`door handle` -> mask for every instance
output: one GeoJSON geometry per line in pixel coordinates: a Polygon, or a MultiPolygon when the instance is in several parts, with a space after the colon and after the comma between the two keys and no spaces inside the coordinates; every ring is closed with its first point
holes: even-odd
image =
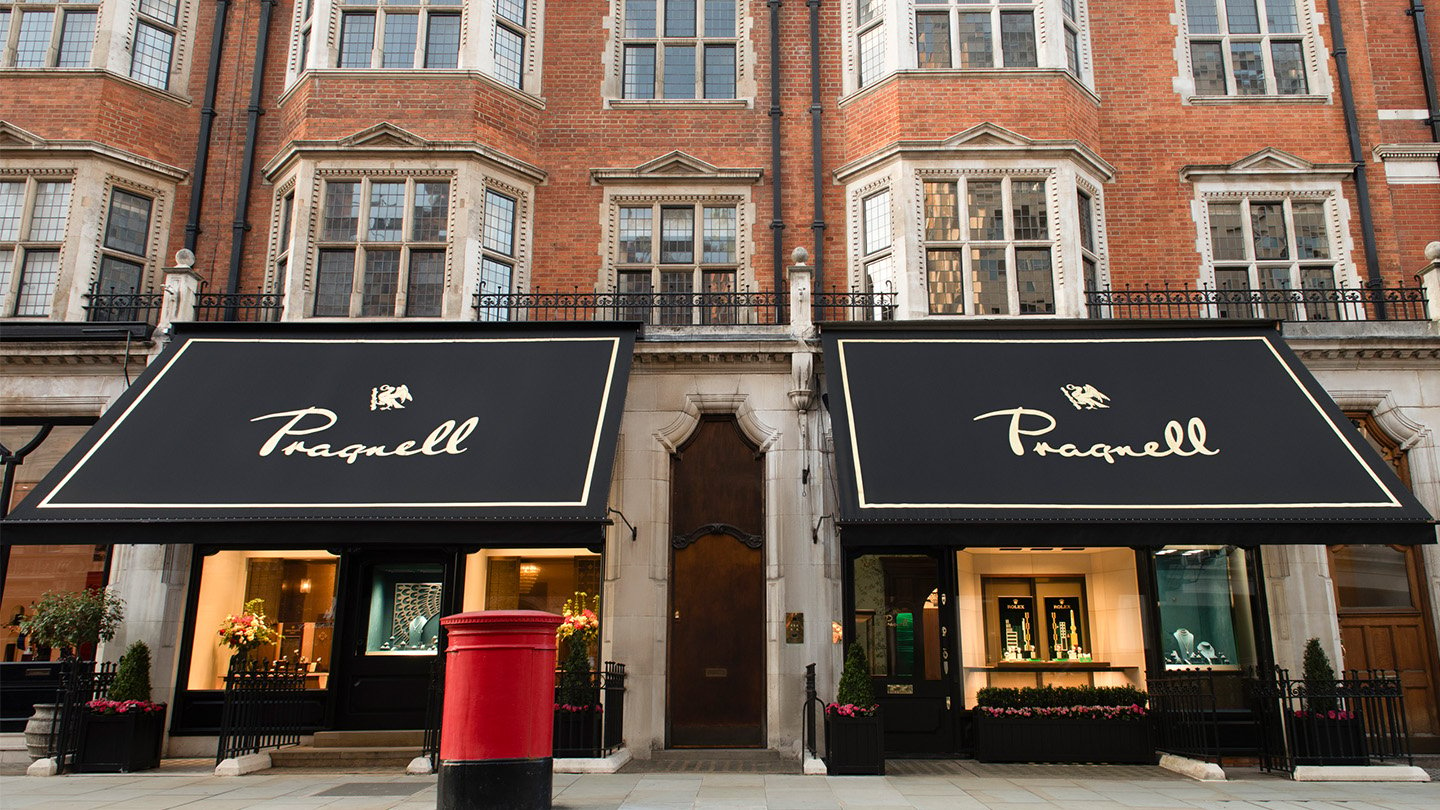
{"type": "Polygon", "coordinates": [[[673,619],[678,621],[681,617],[680,612],[679,610],[675,610],[673,614],[673,619]]]}

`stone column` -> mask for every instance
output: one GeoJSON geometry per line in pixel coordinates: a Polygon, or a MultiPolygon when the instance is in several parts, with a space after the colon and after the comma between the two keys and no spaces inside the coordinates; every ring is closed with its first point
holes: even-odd
{"type": "Polygon", "coordinates": [[[1290,670],[1292,677],[1300,677],[1303,648],[1308,638],[1318,638],[1338,671],[1344,668],[1336,607],[1326,548],[1322,545],[1283,545],[1261,547],[1275,664],[1290,670]]]}
{"type": "Polygon", "coordinates": [[[195,310],[200,289],[201,276],[188,265],[164,268],[164,296],[157,325],[157,329],[163,329],[174,321],[192,321],[196,319],[195,310]]]}
{"type": "Polygon", "coordinates": [[[1429,242],[1425,249],[1425,256],[1428,264],[1416,274],[1425,290],[1429,308],[1429,316],[1432,321],[1440,321],[1440,241],[1429,242]]]}
{"type": "Polygon", "coordinates": [[[813,319],[812,302],[813,268],[805,263],[808,258],[808,252],[802,247],[797,247],[791,256],[795,263],[786,269],[789,283],[789,309],[791,330],[796,337],[802,339],[813,337],[815,330],[813,319]]]}
{"type": "Polygon", "coordinates": [[[113,546],[109,588],[125,602],[124,619],[113,640],[102,646],[98,659],[116,661],[133,641],[144,641],[150,648],[152,660],[152,700],[173,704],[178,668],[178,654],[184,622],[185,591],[189,578],[192,547],[188,545],[128,545],[122,544],[113,546]]]}

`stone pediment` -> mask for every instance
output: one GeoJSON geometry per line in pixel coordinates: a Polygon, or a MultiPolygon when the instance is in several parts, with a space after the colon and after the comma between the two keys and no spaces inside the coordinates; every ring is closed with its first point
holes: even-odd
{"type": "Polygon", "coordinates": [[[42,147],[47,142],[42,138],[5,121],[0,121],[0,147],[42,147]]]}
{"type": "Polygon", "coordinates": [[[720,167],[689,154],[676,150],[642,163],[632,168],[599,168],[591,170],[592,179],[598,183],[632,182],[639,183],[731,183],[750,184],[758,182],[763,175],[763,170],[758,168],[720,167]]]}
{"type": "Polygon", "coordinates": [[[987,122],[972,127],[942,141],[940,145],[947,148],[1001,147],[1022,147],[1032,145],[1035,141],[995,124],[987,122]]]}
{"type": "Polygon", "coordinates": [[[1180,170],[1182,178],[1192,180],[1207,177],[1306,176],[1348,174],[1353,171],[1353,164],[1348,163],[1328,164],[1313,162],[1274,147],[1268,147],[1228,164],[1198,165],[1187,165],[1180,170]]]}
{"type": "Polygon", "coordinates": [[[337,141],[338,145],[343,148],[416,148],[426,144],[425,139],[388,122],[381,122],[337,141]]]}

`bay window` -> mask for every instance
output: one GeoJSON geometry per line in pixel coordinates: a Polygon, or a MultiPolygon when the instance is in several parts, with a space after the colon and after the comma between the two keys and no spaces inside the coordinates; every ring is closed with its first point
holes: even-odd
{"type": "Polygon", "coordinates": [[[924,182],[924,252],[930,313],[940,315],[974,314],[983,315],[1054,314],[1056,310],[1052,255],[1054,245],[1044,177],[995,177],[973,176],[950,179],[935,179],[924,182]]]}

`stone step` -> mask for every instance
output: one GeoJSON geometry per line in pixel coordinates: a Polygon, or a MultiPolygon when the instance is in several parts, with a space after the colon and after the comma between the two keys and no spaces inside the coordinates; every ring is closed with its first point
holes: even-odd
{"type": "Polygon", "coordinates": [[[660,761],[717,760],[766,762],[783,759],[778,751],[767,749],[706,748],[677,748],[652,751],[652,759],[660,761]]]}
{"type": "Polygon", "coordinates": [[[316,748],[329,748],[340,747],[351,748],[423,746],[425,731],[421,730],[357,730],[355,731],[321,731],[315,733],[312,745],[316,748]]]}
{"type": "Polygon", "coordinates": [[[328,768],[359,767],[363,768],[392,767],[402,769],[423,752],[421,746],[352,747],[330,746],[323,747],[305,746],[294,746],[271,750],[270,754],[273,768],[328,768]]]}

